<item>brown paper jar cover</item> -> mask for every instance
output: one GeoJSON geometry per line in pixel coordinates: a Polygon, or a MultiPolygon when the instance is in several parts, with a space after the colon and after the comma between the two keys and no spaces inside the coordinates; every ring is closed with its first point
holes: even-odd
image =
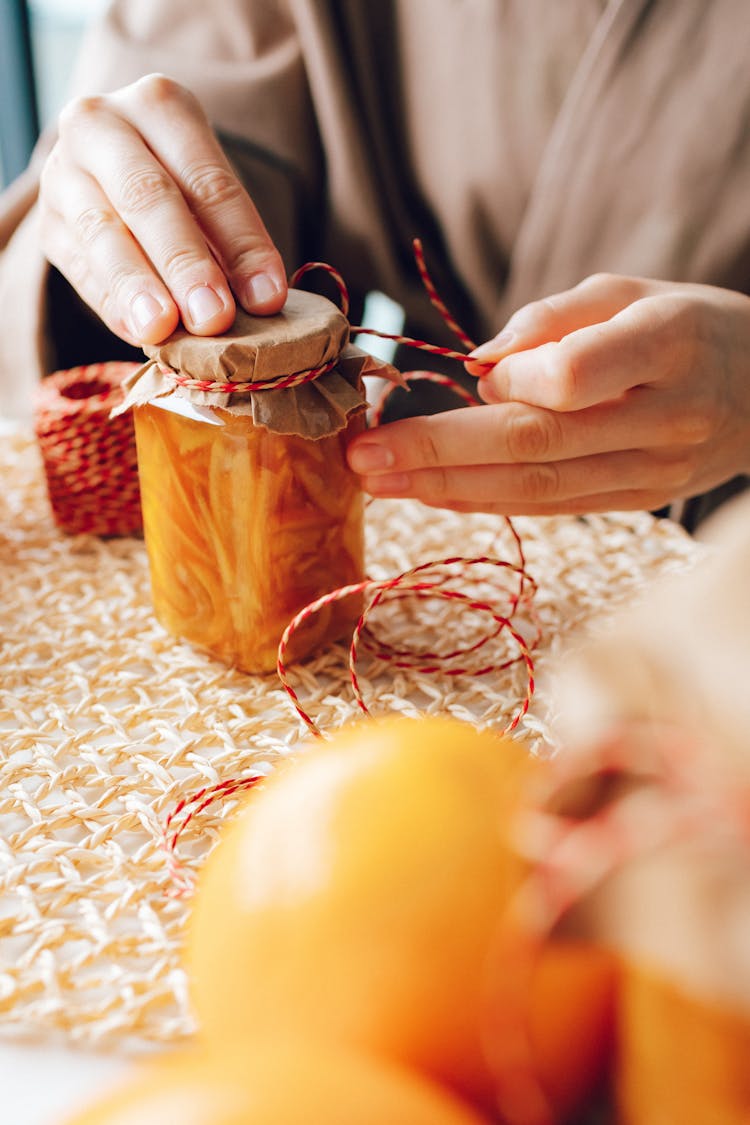
{"type": "MultiPolygon", "coordinates": [[[[256,319],[241,313],[226,336],[199,339],[180,330],[159,347],[149,348],[150,360],[130,382],[124,405],[134,407],[145,534],[156,615],[167,630],[246,672],[268,672],[275,668],[280,637],[296,611],[330,590],[364,578],[363,495],[345,460],[350,437],[364,429],[363,373],[381,369],[370,357],[348,344],[348,321],[327,299],[292,290],[281,315],[256,319]],[[333,361],[336,365],[316,380],[296,388],[225,393],[174,386],[170,370],[194,380],[252,383],[317,368],[333,361]]],[[[308,620],[296,634],[287,657],[292,660],[304,658],[352,629],[362,608],[357,596],[333,604],[308,620]]]]}
{"type": "Polygon", "coordinates": [[[283,311],[275,316],[253,318],[239,309],[231,330],[219,337],[196,337],[181,329],[160,345],[146,345],[145,350],[150,359],[127,381],[122,411],[173,394],[201,406],[221,407],[233,415],[250,415],[254,423],[278,434],[295,434],[314,439],[330,435],[346,426],[351,415],[366,408],[361,381],[362,374],[377,373],[398,382],[396,371],[348,343],[349,325],[345,316],[327,298],[291,289],[283,311]],[[336,359],[334,367],[311,382],[291,388],[225,393],[174,386],[168,371],[178,372],[192,380],[226,383],[269,383],[277,378],[322,367],[336,359]]]}

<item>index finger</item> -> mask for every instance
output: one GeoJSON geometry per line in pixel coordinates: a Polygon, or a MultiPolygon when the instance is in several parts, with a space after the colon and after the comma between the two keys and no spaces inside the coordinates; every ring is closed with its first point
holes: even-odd
{"type": "Polygon", "coordinates": [[[238,300],[251,313],[267,314],[279,311],[286,300],[287,286],[284,264],[252,200],[231,167],[197,100],[179,84],[162,75],[151,75],[112,96],[112,100],[127,116],[177,185],[213,250],[238,300]]]}
{"type": "Polygon", "coordinates": [[[629,389],[656,381],[670,374],[684,359],[685,328],[682,303],[665,296],[653,296],[636,301],[605,322],[581,328],[554,342],[504,357],[480,382],[479,391],[486,402],[518,401],[556,411],[573,411],[618,398],[629,389]]]}
{"type": "Polygon", "coordinates": [[[691,418],[682,416],[676,401],[638,393],[617,401],[598,404],[585,410],[563,413],[514,402],[393,421],[361,434],[350,443],[347,454],[351,469],[369,477],[379,474],[436,468],[546,463],[634,449],[664,451],[688,448],[694,440],[691,418]]]}

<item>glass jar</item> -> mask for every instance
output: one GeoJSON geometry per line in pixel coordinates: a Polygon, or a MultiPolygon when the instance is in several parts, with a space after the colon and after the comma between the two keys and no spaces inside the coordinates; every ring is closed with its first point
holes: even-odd
{"type": "MultiPolygon", "coordinates": [[[[275,669],[279,641],[287,624],[301,608],[333,588],[360,581],[364,577],[363,499],[357,480],[346,464],[345,451],[350,437],[363,426],[362,415],[355,416],[344,430],[314,442],[296,435],[279,435],[255,426],[247,416],[234,416],[217,407],[212,420],[184,416],[158,400],[134,409],[145,536],[149,557],[153,603],[158,619],[169,632],[248,672],[265,672],[275,669]]],[[[315,614],[296,631],[288,655],[298,660],[353,629],[360,611],[360,600],[351,598],[333,604],[315,614]]]]}
{"type": "MultiPolygon", "coordinates": [[[[372,360],[348,344],[339,324],[342,314],[322,298],[325,316],[310,321],[310,294],[298,294],[289,301],[282,317],[242,318],[228,338],[182,340],[190,352],[187,374],[185,354],[176,353],[173,339],[155,350],[156,362],[141,371],[125,400],[134,410],[144,528],[155,613],[168,632],[247,672],[269,672],[276,667],[278,645],[286,625],[301,608],[333,589],[364,578],[364,503],[358,480],[346,463],[346,445],[365,425],[361,374],[372,360]],[[276,388],[284,370],[308,372],[323,367],[320,377],[296,387],[276,388]],[[295,341],[294,357],[279,343],[279,338],[295,341]],[[270,388],[257,390],[260,367],[270,388]],[[227,391],[226,381],[256,390],[227,391]],[[295,315],[302,297],[306,323],[295,315]]],[[[362,598],[354,595],[311,616],[293,635],[286,659],[299,660],[352,631],[361,612],[362,598]]]]}

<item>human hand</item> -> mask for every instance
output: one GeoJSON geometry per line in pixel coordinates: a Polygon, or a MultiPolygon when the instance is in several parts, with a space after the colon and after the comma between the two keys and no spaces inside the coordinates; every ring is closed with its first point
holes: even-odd
{"type": "Polygon", "coordinates": [[[196,99],[183,87],[162,75],[151,75],[112,94],[75,99],[60,114],[58,139],[43,169],[40,190],[42,245],[47,256],[114,333],[133,344],[157,343],[166,338],[180,323],[198,336],[225,332],[235,317],[235,299],[249,312],[268,315],[283,307],[287,289],[284,266],[252,202],[232,170],[196,99]]]}
{"type": "Polygon", "coordinates": [[[741,472],[750,472],[750,297],[709,286],[596,274],[572,289],[521,308],[501,333],[474,351],[466,369],[479,377],[479,392],[488,406],[396,422],[362,435],[350,446],[349,463],[372,495],[414,497],[431,506],[514,515],[657,508],[676,499],[698,494],[741,472]]]}

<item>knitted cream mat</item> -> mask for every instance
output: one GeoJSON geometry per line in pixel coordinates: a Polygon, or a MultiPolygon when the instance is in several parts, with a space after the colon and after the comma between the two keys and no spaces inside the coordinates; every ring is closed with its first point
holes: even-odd
{"type": "MultiPolygon", "coordinates": [[[[192,1028],[178,953],[188,902],[172,897],[161,839],[164,820],[180,799],[206,785],[272,764],[308,737],[277,679],[236,674],[167,635],[152,617],[146,556],[142,541],[64,537],[52,526],[36,447],[23,434],[3,438],[0,453],[0,934],[0,1018],[4,1035],[53,1034],[83,1043],[129,1048],[177,1039],[192,1028]]],[[[662,571],[687,567],[699,550],[677,526],[640,514],[592,518],[518,519],[530,571],[540,584],[535,606],[545,635],[535,657],[538,674],[553,665],[562,641],[582,624],[602,619],[603,606],[622,600],[662,571]]],[[[516,561],[511,542],[496,517],[442,513],[411,502],[379,501],[368,509],[370,570],[374,577],[392,576],[422,561],[452,554],[494,554],[516,561]]],[[[504,728],[526,691],[523,666],[475,679],[443,680],[369,661],[364,653],[361,685],[373,712],[428,710],[504,728]]],[[[292,672],[303,705],[326,732],[357,716],[342,645],[292,672]]],[[[443,601],[399,601],[390,606],[391,635],[405,648],[415,638],[435,646],[441,637],[465,638],[473,625],[462,606],[443,601]]],[[[188,864],[197,868],[237,800],[214,804],[191,822],[179,847],[188,864]]],[[[552,743],[543,684],[518,732],[538,747],[552,743]]],[[[512,651],[503,640],[493,659],[500,662],[512,651]]]]}

